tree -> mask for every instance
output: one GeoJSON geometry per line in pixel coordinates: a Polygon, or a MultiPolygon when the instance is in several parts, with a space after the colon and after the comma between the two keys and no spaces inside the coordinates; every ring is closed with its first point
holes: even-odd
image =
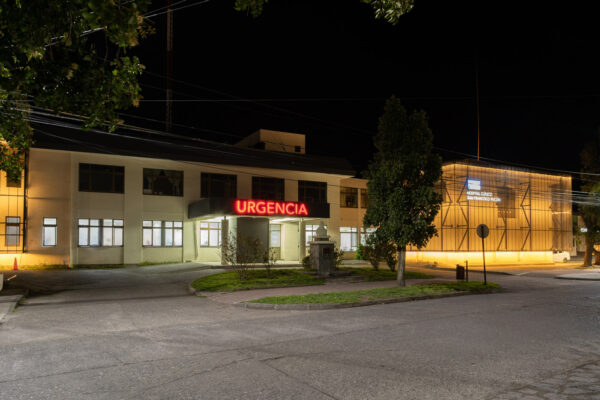
{"type": "Polygon", "coordinates": [[[588,192],[588,198],[585,204],[580,206],[580,213],[587,230],[584,235],[585,239],[585,243],[584,266],[591,266],[592,262],[592,254],[595,254],[596,264],[600,263],[600,254],[594,250],[594,245],[600,241],[600,184],[593,180],[591,180],[587,174],[600,174],[600,129],[594,140],[587,142],[580,154],[582,178],[583,183],[582,190],[588,192]]]}
{"type": "Polygon", "coordinates": [[[364,225],[377,227],[377,237],[381,240],[389,241],[396,246],[398,257],[398,284],[404,286],[405,255],[407,246],[415,246],[419,248],[425,246],[430,238],[437,234],[433,221],[440,208],[442,198],[433,185],[442,177],[441,158],[432,152],[433,138],[426,115],[423,111],[408,113],[398,98],[392,97],[386,102],[384,114],[380,117],[378,131],[374,138],[374,144],[377,151],[366,173],[369,202],[364,219],[364,225]]]}
{"type": "MultiPolygon", "coordinates": [[[[396,24],[401,16],[409,12],[414,7],[414,0],[359,0],[362,2],[371,5],[374,10],[376,18],[384,19],[391,24],[396,24]]],[[[235,9],[239,11],[245,12],[255,17],[261,16],[264,6],[269,0],[235,0],[235,9]]]]}
{"type": "Polygon", "coordinates": [[[151,31],[142,14],[151,0],[73,0],[69,1],[49,0],[0,0],[0,130],[0,169],[5,170],[11,180],[19,181],[24,163],[24,157],[32,142],[31,113],[39,107],[57,112],[67,112],[87,116],[84,127],[98,126],[106,123],[106,129],[114,130],[118,122],[117,111],[137,105],[141,96],[138,78],[144,68],[137,58],[127,56],[127,50],[138,44],[139,40],[151,31]]]}
{"type": "Polygon", "coordinates": [[[249,271],[255,266],[253,265],[264,261],[264,247],[259,239],[245,236],[238,233],[236,236],[230,236],[222,245],[222,252],[225,263],[231,266],[240,281],[245,280],[249,278],[249,271]]]}

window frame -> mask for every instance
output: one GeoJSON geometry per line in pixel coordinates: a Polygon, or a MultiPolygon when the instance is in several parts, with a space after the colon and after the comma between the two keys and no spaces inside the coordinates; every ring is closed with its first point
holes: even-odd
{"type": "Polygon", "coordinates": [[[57,222],[57,218],[53,217],[43,217],[42,220],[42,247],[56,247],[57,245],[58,238],[57,231],[58,226],[57,222]],[[54,242],[54,244],[46,244],[46,228],[49,228],[53,230],[54,242]],[[54,223],[47,222],[47,220],[54,220],[54,223]]]}
{"type": "Polygon", "coordinates": [[[79,169],[78,186],[79,192],[103,193],[120,194],[125,194],[125,167],[123,166],[99,164],[83,163],[79,163],[79,169]],[[93,179],[94,173],[99,175],[98,171],[94,172],[94,167],[111,168],[112,184],[112,190],[98,190],[93,187],[93,179]],[[84,174],[87,173],[87,188],[83,188],[82,174],[84,174]],[[119,186],[118,182],[119,180],[123,180],[119,186]]]}
{"type": "MultiPolygon", "coordinates": [[[[314,236],[319,226],[319,224],[305,224],[304,227],[304,231],[305,247],[309,247],[309,242],[314,240],[314,236]],[[307,235],[309,232],[312,233],[310,241],[308,238],[308,235],[307,235]],[[308,228],[311,227],[310,229],[308,228]]],[[[324,225],[324,228],[327,229],[327,225],[324,225]]]]}
{"type": "Polygon", "coordinates": [[[200,175],[201,197],[204,198],[213,197],[228,198],[237,198],[237,175],[231,174],[208,173],[204,172],[200,175]],[[223,195],[214,193],[215,191],[213,187],[218,182],[223,184],[225,189],[223,195]]]}
{"type": "Polygon", "coordinates": [[[367,209],[368,207],[369,198],[368,195],[368,190],[365,188],[361,188],[359,192],[360,192],[360,208],[363,209],[367,209]]]}
{"type": "Polygon", "coordinates": [[[298,183],[298,201],[301,202],[323,204],[327,204],[327,183],[328,182],[299,180],[298,183]],[[306,195],[309,190],[313,191],[318,192],[318,199],[307,200],[306,195]]]}
{"type": "Polygon", "coordinates": [[[199,221],[199,239],[200,237],[199,247],[204,248],[217,248],[221,247],[222,243],[222,222],[206,221],[199,221]],[[211,234],[209,233],[217,231],[217,245],[211,243],[211,234]],[[208,244],[204,246],[202,239],[202,233],[203,231],[207,232],[207,236],[208,244]],[[219,225],[217,227],[211,226],[211,224],[219,225]]]}
{"type": "Polygon", "coordinates": [[[268,177],[256,176],[252,176],[252,199],[268,200],[281,201],[285,201],[285,179],[281,178],[268,177]],[[268,193],[269,186],[272,186],[273,191],[268,193]]]}
{"type": "Polygon", "coordinates": [[[344,186],[340,186],[340,208],[358,208],[358,188],[344,186]],[[354,201],[349,205],[348,199],[354,197],[354,201]],[[347,197],[351,195],[353,197],[347,197]]]}
{"type": "Polygon", "coordinates": [[[282,228],[281,224],[269,224],[269,248],[281,248],[281,234],[282,228]],[[273,245],[273,233],[276,233],[278,238],[277,239],[278,244],[277,246],[273,245]]]}
{"type": "Polygon", "coordinates": [[[142,248],[174,248],[183,247],[183,221],[169,220],[143,220],[142,225],[142,248]],[[145,236],[148,232],[150,236],[151,244],[145,244],[145,236]],[[170,244],[167,244],[167,240],[170,236],[170,244]],[[179,238],[180,242],[178,245],[176,238],[179,238]],[[154,240],[158,238],[158,242],[154,240]]]}
{"type": "Polygon", "coordinates": [[[184,196],[184,171],[180,170],[173,170],[158,168],[143,168],[142,174],[143,184],[143,188],[142,193],[145,195],[161,196],[182,197],[184,196]],[[150,171],[159,171],[158,174],[159,177],[161,172],[165,172],[165,176],[169,181],[172,186],[171,194],[167,194],[159,193],[155,192],[154,187],[154,182],[148,182],[151,187],[148,189],[145,186],[147,177],[146,173],[150,174],[150,171]],[[179,186],[172,182],[170,176],[176,174],[180,174],[180,179],[179,186]],[[146,193],[146,190],[151,190],[151,193],[146,193]]]}
{"type": "Polygon", "coordinates": [[[358,228],[356,227],[340,227],[340,249],[344,251],[350,251],[352,252],[357,251],[359,241],[358,240],[358,228]],[[342,244],[342,237],[349,235],[350,235],[350,248],[344,248],[342,244]],[[349,230],[347,231],[343,231],[344,229],[349,230]]]}
{"type": "Polygon", "coordinates": [[[5,247],[17,247],[21,245],[21,216],[5,216],[5,247]],[[18,229],[16,235],[8,232],[10,227],[14,228],[15,227],[18,229]],[[8,243],[9,237],[16,237],[16,243],[8,243]],[[17,219],[17,222],[9,222],[9,219],[13,219],[11,218],[17,219]]]}
{"type": "Polygon", "coordinates": [[[124,220],[119,218],[118,219],[110,218],[77,218],[78,226],[78,242],[77,246],[89,248],[104,247],[109,248],[124,247],[124,220]],[[111,234],[111,244],[105,244],[105,230],[110,230],[111,234]],[[97,231],[97,244],[91,244],[92,231],[97,231]],[[121,244],[115,244],[116,231],[121,231],[121,244]],[[86,231],[86,243],[82,245],[81,236],[82,229],[86,231]]]}

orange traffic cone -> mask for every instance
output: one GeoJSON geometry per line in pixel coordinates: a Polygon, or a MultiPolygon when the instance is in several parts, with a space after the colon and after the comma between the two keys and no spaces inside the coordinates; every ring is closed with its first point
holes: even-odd
{"type": "Polygon", "coordinates": [[[17,271],[18,270],[18,266],[17,259],[16,256],[14,259],[13,270],[17,271]]]}

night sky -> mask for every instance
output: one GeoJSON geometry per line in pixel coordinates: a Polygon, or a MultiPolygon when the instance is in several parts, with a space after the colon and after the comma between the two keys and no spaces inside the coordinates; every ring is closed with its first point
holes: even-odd
{"type": "MultiPolygon", "coordinates": [[[[465,157],[451,151],[476,155],[475,70],[479,68],[482,157],[549,168],[579,171],[579,153],[584,143],[594,135],[600,124],[600,34],[596,12],[587,1],[563,2],[560,9],[547,2],[528,2],[528,9],[518,2],[416,0],[415,7],[394,26],[374,18],[372,9],[358,0],[271,0],[258,20],[233,10],[233,0],[215,0],[175,12],[174,98],[178,100],[205,99],[201,101],[174,103],[174,123],[197,128],[174,127],[173,132],[232,143],[259,128],[306,133],[308,153],[346,157],[359,171],[365,167],[372,153],[371,139],[386,98],[393,94],[402,99],[407,108],[426,110],[437,148],[445,161],[465,157]],[[211,101],[250,99],[254,101],[211,101]]],[[[165,95],[165,15],[154,18],[156,33],[135,50],[148,70],[142,79],[145,100],[162,100],[165,95]]],[[[142,106],[127,113],[163,121],[164,102],[143,101],[142,106]]],[[[126,118],[131,124],[162,129],[162,125],[149,120],[126,118]]],[[[151,10],[165,5],[165,1],[155,1],[151,10]]]]}

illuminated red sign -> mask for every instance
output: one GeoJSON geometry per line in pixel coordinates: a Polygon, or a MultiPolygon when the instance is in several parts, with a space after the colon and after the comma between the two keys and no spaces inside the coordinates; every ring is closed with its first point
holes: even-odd
{"type": "Polygon", "coordinates": [[[234,201],[234,210],[236,214],[245,215],[264,215],[268,216],[273,215],[304,216],[308,216],[308,211],[306,205],[307,204],[295,202],[286,202],[266,200],[238,199],[234,201]]]}

